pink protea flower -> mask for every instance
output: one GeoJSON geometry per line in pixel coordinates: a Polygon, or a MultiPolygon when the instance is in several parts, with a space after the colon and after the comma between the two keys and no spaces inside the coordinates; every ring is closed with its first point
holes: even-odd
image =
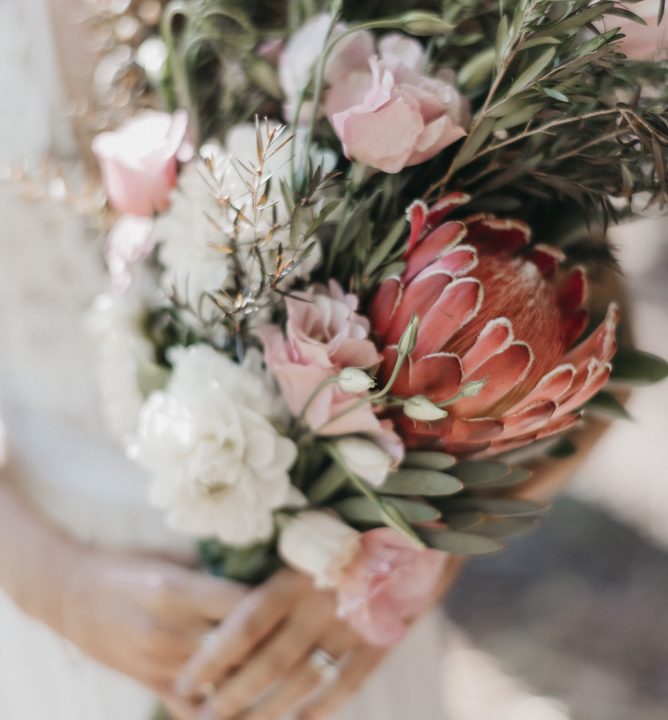
{"type": "Polygon", "coordinates": [[[568,429],[580,418],[577,410],[606,384],[611,370],[610,362],[616,349],[615,331],[620,313],[613,303],[603,323],[584,342],[572,347],[587,327],[587,276],[581,267],[565,272],[559,267],[563,257],[559,249],[530,243],[530,229],[522,222],[480,214],[461,221],[443,221],[450,212],[470,199],[458,192],[445,197],[429,210],[419,202],[410,207],[411,229],[403,276],[384,281],[373,300],[371,315],[373,326],[384,346],[381,376],[388,379],[397,359],[397,344],[413,313],[421,319],[416,345],[393,387],[393,393],[401,397],[425,396],[436,404],[455,399],[447,405],[448,417],[433,423],[415,422],[404,416],[394,419],[409,447],[440,447],[454,454],[495,453],[514,448],[568,429]],[[486,381],[478,393],[467,397],[457,396],[474,381],[486,381]]]}

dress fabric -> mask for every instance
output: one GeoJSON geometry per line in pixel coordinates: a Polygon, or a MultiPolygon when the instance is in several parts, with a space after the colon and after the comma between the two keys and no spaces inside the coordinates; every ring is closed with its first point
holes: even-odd
{"type": "MultiPolygon", "coordinates": [[[[82,222],[58,205],[18,203],[15,188],[0,184],[0,410],[6,422],[13,456],[12,479],[41,513],[84,542],[106,546],[172,551],[189,548],[189,542],[168,532],[161,519],[145,502],[146,478],[128,461],[106,433],[99,415],[91,352],[83,322],[92,298],[105,287],[105,276],[100,239],[86,232],[82,222]]],[[[55,634],[22,615],[0,591],[0,718],[8,720],[150,720],[156,698],[134,682],[92,662],[55,634]]],[[[35,159],[47,151],[72,152],[68,129],[62,120],[62,94],[45,0],[0,1],[0,164],[35,159]]],[[[439,617],[431,616],[418,625],[353,703],[338,717],[342,720],[442,720],[440,685],[442,631],[439,617]]],[[[2,548],[1,552],[21,552],[16,548],[2,548]]]]}

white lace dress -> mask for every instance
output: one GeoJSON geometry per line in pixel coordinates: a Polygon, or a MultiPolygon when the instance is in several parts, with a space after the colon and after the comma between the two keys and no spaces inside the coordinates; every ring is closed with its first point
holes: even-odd
{"type": "MultiPolygon", "coordinates": [[[[13,189],[0,185],[0,407],[7,424],[12,448],[14,479],[41,512],[86,543],[169,550],[185,546],[182,538],[171,536],[145,502],[145,478],[127,461],[106,434],[98,416],[95,385],[83,319],[93,297],[104,286],[105,278],[99,238],[87,236],[80,222],[58,206],[20,204],[13,189]]],[[[137,684],[93,663],[50,632],[22,615],[0,591],[0,719],[5,720],[149,720],[156,700],[137,684]]],[[[53,118],[61,117],[62,100],[49,23],[43,0],[0,0],[0,164],[38,157],[48,149],[68,149],[67,128],[53,118]]],[[[442,631],[436,617],[423,622],[341,717],[374,720],[439,720],[444,717],[439,696],[442,631]]],[[[21,548],[0,548],[0,552],[21,552],[21,548]]]]}

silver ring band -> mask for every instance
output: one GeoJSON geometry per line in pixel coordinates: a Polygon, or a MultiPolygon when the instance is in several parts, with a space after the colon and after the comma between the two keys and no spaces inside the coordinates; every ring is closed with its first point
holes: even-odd
{"type": "Polygon", "coordinates": [[[322,648],[318,647],[311,654],[308,661],[311,668],[319,674],[323,682],[332,682],[339,676],[339,663],[332,655],[322,648]]]}

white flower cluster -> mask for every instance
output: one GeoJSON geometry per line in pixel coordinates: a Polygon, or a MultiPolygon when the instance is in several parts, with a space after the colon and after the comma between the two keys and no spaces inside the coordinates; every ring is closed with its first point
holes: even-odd
{"type": "Polygon", "coordinates": [[[292,503],[289,471],[296,457],[296,448],[293,442],[279,433],[270,421],[276,407],[275,398],[268,392],[264,378],[208,346],[198,345],[173,350],[170,358],[174,371],[166,388],[151,395],[141,411],[138,432],[131,453],[152,475],[151,500],[158,506],[166,509],[168,520],[174,528],[198,537],[215,537],[227,544],[241,546],[268,539],[274,530],[273,511],[292,503]]]}
{"type": "MultiPolygon", "coordinates": [[[[260,237],[263,260],[267,267],[273,267],[279,246],[289,258],[291,252],[296,258],[300,249],[291,247],[288,223],[290,216],[280,188],[281,181],[289,179],[292,157],[297,165],[303,162],[306,151],[306,140],[300,132],[293,143],[285,133],[275,139],[276,149],[268,153],[264,162],[258,188],[262,198],[261,210],[254,212],[248,177],[258,164],[257,128],[252,124],[243,124],[232,128],[227,134],[225,147],[210,142],[201,149],[199,158],[183,169],[169,210],[157,219],[155,230],[161,264],[164,268],[163,287],[167,293],[175,292],[180,302],[186,302],[206,321],[216,309],[209,295],[233,287],[234,273],[240,269],[232,262],[229,241],[234,236],[237,247],[235,261],[240,262],[247,281],[258,281],[260,272],[256,253],[250,251],[260,237]]],[[[293,277],[307,277],[322,255],[317,243],[305,262],[301,263],[293,277]]],[[[336,156],[329,152],[312,153],[314,166],[320,165],[325,173],[335,168],[336,156]]],[[[269,133],[277,131],[279,125],[269,124],[266,129],[269,133]]]]}

